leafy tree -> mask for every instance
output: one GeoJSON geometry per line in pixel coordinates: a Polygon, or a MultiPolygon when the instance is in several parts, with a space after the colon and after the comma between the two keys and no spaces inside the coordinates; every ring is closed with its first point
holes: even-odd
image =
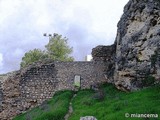
{"type": "Polygon", "coordinates": [[[43,51],[42,51],[39,49],[35,49],[33,50],[28,51],[30,52],[25,53],[24,58],[23,56],[22,61],[20,65],[21,67],[25,67],[28,66],[28,65],[33,63],[34,62],[45,59],[45,57],[46,59],[48,55],[43,51]]]}
{"type": "Polygon", "coordinates": [[[61,61],[72,61],[74,60],[73,57],[69,56],[72,52],[72,48],[68,46],[67,42],[68,40],[66,37],[62,38],[62,35],[54,34],[54,36],[52,37],[50,37],[49,43],[45,46],[47,50],[47,52],[49,56],[50,59],[61,61]]]}
{"type": "Polygon", "coordinates": [[[68,46],[67,41],[68,39],[66,37],[62,38],[62,35],[54,34],[54,36],[50,36],[49,43],[45,46],[46,50],[44,51],[43,51],[39,49],[30,50],[29,52],[25,53],[24,57],[22,59],[21,65],[20,63],[21,68],[28,66],[28,65],[33,63],[37,61],[48,59],[50,59],[58,61],[72,61],[74,60],[73,57],[69,56],[72,52],[72,48],[68,46]]]}

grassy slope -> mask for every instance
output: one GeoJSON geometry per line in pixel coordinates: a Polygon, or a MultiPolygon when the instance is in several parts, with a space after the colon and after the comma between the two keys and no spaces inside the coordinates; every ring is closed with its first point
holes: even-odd
{"type": "Polygon", "coordinates": [[[22,114],[14,118],[13,120],[63,120],[64,118],[64,117],[68,111],[69,104],[71,97],[72,99],[73,92],[69,91],[59,91],[61,92],[57,92],[51,100],[45,102],[40,106],[33,109],[24,114],[22,114]]]}
{"type": "MultiPolygon", "coordinates": [[[[124,93],[126,92],[119,91],[112,85],[109,84],[102,87],[102,88],[105,93],[105,97],[104,100],[100,101],[92,98],[95,94],[94,91],[86,90],[80,91],[75,98],[73,102],[73,107],[74,111],[72,115],[69,120],[80,120],[78,119],[82,116],[87,116],[89,115],[94,116],[99,120],[126,120],[124,119],[131,120],[144,120],[144,118],[125,118],[125,113],[131,113],[129,114],[136,113],[154,113],[159,114],[159,118],[160,116],[160,86],[148,88],[143,90],[129,93],[124,93]]],[[[153,120],[155,119],[151,119],[149,120],[153,120]]]]}
{"type": "MultiPolygon", "coordinates": [[[[160,116],[160,88],[159,86],[155,87],[151,87],[143,90],[129,93],[127,93],[117,90],[114,86],[110,84],[107,84],[102,86],[102,90],[104,91],[105,95],[104,100],[98,100],[93,98],[94,95],[95,97],[95,92],[91,90],[83,90],[79,91],[73,101],[73,109],[74,109],[73,113],[69,119],[70,120],[79,120],[81,116],[90,116],[88,115],[94,116],[99,120],[146,120],[143,118],[125,118],[125,113],[155,113],[159,114],[159,118],[160,116]]],[[[35,108],[27,113],[16,117],[14,120],[25,120],[26,117],[30,115],[32,119],[33,120],[63,120],[64,116],[67,112],[69,104],[70,99],[73,94],[73,92],[69,91],[63,91],[65,92],[60,92],[56,94],[53,98],[53,99],[48,102],[48,107],[41,108],[39,107],[35,108]]],[[[145,119],[148,120],[156,120],[154,119],[145,119]]]]}

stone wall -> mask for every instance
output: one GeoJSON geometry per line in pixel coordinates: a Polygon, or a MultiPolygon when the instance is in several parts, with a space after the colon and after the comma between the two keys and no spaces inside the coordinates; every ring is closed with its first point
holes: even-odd
{"type": "Polygon", "coordinates": [[[4,81],[2,86],[2,90],[0,90],[1,98],[0,100],[3,101],[1,106],[2,110],[0,114],[0,119],[3,120],[8,120],[20,113],[25,112],[26,110],[41,104],[44,101],[52,97],[56,91],[61,90],[67,89],[74,90],[75,86],[74,85],[74,79],[75,75],[79,75],[80,76],[81,84],[81,89],[90,88],[92,84],[93,85],[101,82],[105,82],[106,80],[104,76],[104,72],[105,68],[102,62],[55,62],[51,61],[53,62],[43,63],[36,63],[26,68],[20,70],[16,72],[11,76],[4,81]]]}
{"type": "Polygon", "coordinates": [[[30,103],[32,104],[37,103],[39,104],[46,99],[50,98],[52,97],[54,93],[57,88],[58,81],[57,81],[56,77],[57,71],[55,67],[54,63],[51,63],[49,64],[38,66],[33,67],[28,70],[24,71],[26,72],[21,75],[20,85],[20,89],[22,94],[21,98],[22,96],[23,100],[24,98],[26,103],[30,103]]]}
{"type": "Polygon", "coordinates": [[[59,83],[58,85],[58,89],[60,90],[65,89],[69,89],[74,90],[74,77],[77,75],[79,75],[81,79],[81,89],[90,88],[90,86],[97,83],[104,82],[106,80],[104,76],[104,72],[105,68],[103,63],[101,62],[57,62],[56,61],[55,66],[57,70],[57,79],[59,83]]]}
{"type": "Polygon", "coordinates": [[[50,63],[46,64],[38,64],[32,65],[24,69],[22,69],[19,71],[18,71],[8,78],[7,79],[3,84],[3,102],[2,107],[3,105],[3,110],[0,114],[0,119],[5,119],[7,120],[14,116],[23,112],[30,108],[34,107],[40,104],[45,100],[51,98],[57,89],[56,87],[58,83],[56,77],[56,70],[54,66],[54,63],[50,63]]]}
{"type": "Polygon", "coordinates": [[[114,78],[115,62],[115,55],[116,51],[115,47],[116,47],[114,43],[113,45],[107,46],[98,46],[92,49],[92,51],[93,61],[98,62],[104,63],[102,64],[103,66],[104,71],[103,75],[104,74],[107,81],[107,82],[112,83],[114,83],[114,79],[112,78],[114,78]]]}
{"type": "Polygon", "coordinates": [[[79,75],[81,79],[81,89],[90,88],[91,85],[107,81],[115,84],[117,88],[122,90],[129,91],[138,89],[142,87],[142,81],[146,79],[144,78],[149,75],[155,78],[160,83],[160,46],[159,42],[160,38],[160,4],[159,0],[130,0],[124,9],[124,13],[121,18],[118,24],[117,36],[114,44],[110,46],[98,46],[92,50],[93,62],[55,62],[51,61],[46,63],[38,63],[16,72],[10,77],[6,81],[1,82],[0,87],[0,101],[2,104],[0,105],[2,112],[0,112],[0,119],[3,120],[5,119],[8,120],[14,116],[42,103],[43,101],[52,97],[54,93],[58,90],[69,89],[74,90],[74,79],[75,75],[79,75]]]}

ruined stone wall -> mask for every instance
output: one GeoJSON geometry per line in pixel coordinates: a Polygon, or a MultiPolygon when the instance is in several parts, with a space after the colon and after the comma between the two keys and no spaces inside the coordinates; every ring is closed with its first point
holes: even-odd
{"type": "Polygon", "coordinates": [[[40,103],[46,99],[50,98],[54,95],[53,94],[57,88],[56,89],[58,82],[56,78],[56,75],[57,71],[55,67],[54,63],[50,63],[50,64],[43,65],[30,68],[29,70],[25,71],[25,73],[21,75],[20,85],[20,89],[22,94],[22,98],[25,99],[25,100],[28,104],[29,102],[34,103],[34,102],[39,104],[40,103]]]}
{"type": "Polygon", "coordinates": [[[90,88],[91,85],[107,81],[115,84],[117,88],[128,91],[133,90],[140,88],[143,80],[145,80],[146,75],[150,75],[156,79],[160,81],[160,19],[160,4],[159,0],[130,0],[124,9],[124,13],[121,18],[118,24],[117,36],[114,44],[110,46],[99,46],[93,49],[92,54],[93,58],[93,62],[52,62],[32,65],[26,68],[16,72],[13,76],[2,82],[0,92],[0,102],[2,102],[1,109],[2,107],[2,112],[0,112],[0,119],[4,119],[8,120],[12,117],[24,111],[41,103],[45,100],[53,96],[54,92],[58,90],[69,89],[74,90],[74,76],[79,75],[81,79],[81,89],[90,88]]]}
{"type": "Polygon", "coordinates": [[[102,62],[57,62],[56,61],[55,66],[57,70],[57,79],[59,83],[58,85],[58,89],[60,90],[65,89],[69,89],[74,90],[74,77],[77,75],[79,75],[81,79],[81,89],[90,88],[90,86],[97,83],[104,82],[106,80],[104,76],[104,72],[105,68],[102,62]]]}
{"type": "Polygon", "coordinates": [[[9,120],[11,117],[21,113],[25,111],[30,108],[34,107],[40,104],[45,100],[51,98],[57,89],[56,88],[56,87],[58,83],[56,77],[56,70],[54,66],[54,63],[50,63],[48,64],[36,64],[32,66],[32,65],[15,73],[4,81],[3,86],[2,92],[3,94],[3,98],[2,111],[0,114],[0,119],[4,119],[9,120]]]}
{"type": "Polygon", "coordinates": [[[103,75],[104,74],[107,81],[107,82],[112,83],[114,83],[114,79],[112,78],[114,78],[113,74],[114,76],[115,64],[115,52],[116,54],[115,44],[108,46],[98,46],[92,49],[92,51],[93,61],[97,62],[101,62],[101,63],[103,66],[104,71],[103,75]]]}
{"type": "Polygon", "coordinates": [[[105,70],[103,63],[99,62],[50,62],[48,63],[38,63],[31,65],[28,67],[20,70],[16,72],[11,76],[4,81],[2,86],[2,90],[0,90],[0,95],[4,96],[2,97],[0,96],[2,103],[1,108],[2,106],[2,110],[0,113],[0,119],[4,120],[8,120],[20,113],[25,112],[26,110],[36,106],[40,104],[47,99],[51,98],[55,92],[59,90],[63,90],[67,89],[74,90],[74,79],[75,75],[79,75],[80,76],[81,84],[81,89],[90,88],[91,85],[102,82],[105,82],[106,80],[104,76],[104,68],[105,70]]]}

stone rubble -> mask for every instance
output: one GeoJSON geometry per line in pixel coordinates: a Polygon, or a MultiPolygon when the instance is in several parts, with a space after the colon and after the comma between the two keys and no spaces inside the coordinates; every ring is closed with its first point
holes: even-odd
{"type": "Polygon", "coordinates": [[[91,116],[84,116],[86,117],[81,117],[80,120],[97,120],[95,117],[91,116]]]}

